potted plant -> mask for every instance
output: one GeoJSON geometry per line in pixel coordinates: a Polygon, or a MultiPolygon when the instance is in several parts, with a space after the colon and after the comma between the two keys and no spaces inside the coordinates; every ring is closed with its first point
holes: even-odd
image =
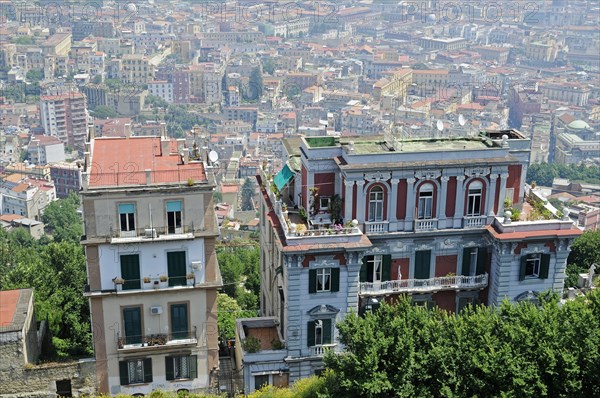
{"type": "Polygon", "coordinates": [[[143,279],[144,283],[149,284],[147,283],[151,283],[151,281],[150,277],[144,277],[143,279]]]}
{"type": "Polygon", "coordinates": [[[161,275],[159,278],[161,287],[166,287],[166,283],[168,282],[168,277],[165,275],[161,275]]]}
{"type": "Polygon", "coordinates": [[[305,233],[307,229],[305,225],[303,224],[298,224],[296,228],[296,232],[298,235],[299,236],[303,236],[305,233]]]}
{"type": "Polygon", "coordinates": [[[251,353],[255,353],[261,350],[261,340],[257,338],[252,336],[248,336],[247,338],[242,341],[242,347],[246,352],[251,353]]]}
{"type": "Polygon", "coordinates": [[[115,277],[114,279],[113,277],[113,281],[115,285],[115,287],[117,291],[121,291],[122,290],[122,286],[124,283],[125,282],[123,278],[119,277],[115,277]]]}
{"type": "Polygon", "coordinates": [[[188,285],[192,286],[196,283],[194,283],[195,278],[195,274],[191,272],[186,275],[187,282],[188,280],[188,285]]]}

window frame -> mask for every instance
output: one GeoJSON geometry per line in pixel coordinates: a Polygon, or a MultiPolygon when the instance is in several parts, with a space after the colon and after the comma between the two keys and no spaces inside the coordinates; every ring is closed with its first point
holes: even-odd
{"type": "Polygon", "coordinates": [[[378,185],[374,185],[369,191],[369,205],[368,207],[369,211],[368,222],[377,222],[384,221],[384,211],[385,191],[382,186],[378,185]],[[375,197],[372,196],[375,195],[375,197]]]}
{"type": "Polygon", "coordinates": [[[330,292],[332,283],[332,273],[331,268],[317,268],[316,271],[316,293],[323,292],[330,292]]]}
{"type": "Polygon", "coordinates": [[[474,217],[481,216],[482,211],[483,197],[483,184],[479,181],[475,181],[470,184],[469,185],[467,193],[467,211],[466,215],[470,217],[474,217]],[[478,203],[476,202],[478,197],[478,203]],[[476,212],[475,207],[477,207],[476,212]]]}
{"type": "Polygon", "coordinates": [[[417,220],[424,220],[433,219],[434,217],[433,201],[435,186],[431,183],[424,183],[419,189],[417,205],[417,220]],[[428,209],[430,211],[426,214],[428,209]]]}
{"type": "Polygon", "coordinates": [[[128,376],[129,384],[142,384],[145,382],[144,373],[144,359],[133,359],[131,360],[127,360],[127,364],[128,376]],[[132,380],[132,370],[134,372],[135,380],[132,380]],[[132,364],[136,368],[132,369],[132,364]],[[140,379],[137,378],[142,378],[140,379]]]}
{"type": "Polygon", "coordinates": [[[525,279],[539,279],[541,272],[541,253],[534,253],[527,256],[525,268],[525,279]],[[532,272],[528,274],[528,270],[530,266],[530,263],[533,263],[532,272]]]}
{"type": "Polygon", "coordinates": [[[119,203],[117,206],[117,210],[119,217],[119,232],[136,232],[136,210],[137,208],[135,203],[119,203]],[[121,206],[128,205],[133,206],[133,212],[121,212],[121,206]]]}
{"type": "Polygon", "coordinates": [[[321,211],[325,211],[330,208],[329,207],[331,202],[331,198],[328,196],[324,196],[326,197],[319,196],[319,208],[321,211]]]}
{"type": "Polygon", "coordinates": [[[371,270],[372,279],[371,283],[381,283],[383,280],[383,255],[373,255],[373,257],[367,260],[367,264],[368,270],[371,270]],[[379,265],[378,269],[379,271],[379,278],[376,278],[377,274],[377,265],[379,265]]]}
{"type": "Polygon", "coordinates": [[[167,234],[174,234],[183,232],[182,228],[183,226],[182,218],[183,208],[183,200],[169,200],[165,202],[165,207],[167,222],[166,221],[167,230],[167,234]],[[175,201],[179,203],[180,210],[176,210],[170,211],[167,210],[170,203],[175,203],[175,201]],[[173,225],[171,225],[171,221],[173,221],[173,225]]]}

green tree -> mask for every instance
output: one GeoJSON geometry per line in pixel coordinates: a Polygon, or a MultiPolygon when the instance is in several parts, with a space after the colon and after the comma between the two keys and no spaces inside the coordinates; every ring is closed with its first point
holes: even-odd
{"type": "Polygon", "coordinates": [[[259,102],[262,96],[263,90],[263,80],[262,73],[260,67],[256,67],[251,70],[249,81],[249,86],[248,90],[242,90],[242,100],[246,102],[259,102]]]}
{"type": "Polygon", "coordinates": [[[235,320],[240,318],[257,317],[257,311],[253,310],[243,310],[237,302],[226,294],[219,293],[217,297],[218,314],[217,312],[219,335],[222,340],[232,339],[235,338],[235,320]]]}
{"type": "Polygon", "coordinates": [[[252,179],[246,178],[242,186],[241,203],[241,209],[244,211],[254,210],[255,208],[253,200],[254,195],[255,191],[255,187],[252,179]]]}
{"type": "Polygon", "coordinates": [[[387,397],[589,397],[600,395],[600,375],[597,370],[600,363],[600,291],[593,291],[586,296],[560,305],[557,294],[541,294],[539,308],[530,303],[510,303],[506,300],[498,307],[466,307],[458,317],[439,309],[428,309],[412,305],[410,299],[403,298],[394,306],[384,304],[374,313],[368,312],[363,318],[351,313],[338,325],[340,340],[346,350],[342,353],[327,352],[324,363],[335,375],[331,384],[340,389],[338,396],[387,397]]]}
{"type": "Polygon", "coordinates": [[[587,273],[592,264],[596,264],[597,268],[596,272],[600,272],[600,230],[594,231],[586,231],[574,241],[567,262],[567,270],[566,268],[567,277],[565,281],[565,287],[573,287],[577,285],[579,273],[587,273]]]}
{"type": "Polygon", "coordinates": [[[148,106],[152,108],[161,108],[166,109],[169,107],[169,103],[163,99],[157,96],[149,95],[148,95],[145,100],[145,106],[148,106]]]}
{"type": "Polygon", "coordinates": [[[276,63],[274,59],[272,58],[267,58],[263,60],[262,64],[262,68],[264,72],[270,75],[273,75],[276,67],[276,63]]]}
{"type": "Polygon", "coordinates": [[[32,83],[41,81],[44,77],[44,73],[43,70],[35,69],[31,69],[26,73],[26,77],[27,81],[32,82],[32,83]]]}
{"type": "Polygon", "coordinates": [[[248,241],[236,241],[234,240],[227,245],[218,249],[217,253],[219,265],[224,285],[223,288],[224,293],[236,300],[241,308],[245,310],[254,310],[258,309],[258,300],[260,293],[260,250],[258,244],[248,241]]]}
{"type": "Polygon", "coordinates": [[[83,229],[81,219],[77,212],[79,205],[79,198],[77,194],[73,193],[66,198],[57,200],[51,203],[46,208],[42,217],[43,222],[45,223],[48,230],[52,235],[55,241],[65,241],[78,243],[83,233],[83,229]]]}
{"type": "Polygon", "coordinates": [[[101,84],[102,82],[102,77],[101,75],[97,75],[92,79],[92,83],[95,84],[101,84]]]}
{"type": "Polygon", "coordinates": [[[223,200],[222,192],[218,191],[214,191],[213,194],[213,201],[216,205],[216,203],[221,203],[223,200]]]}
{"type": "Polygon", "coordinates": [[[16,37],[11,41],[14,43],[20,45],[30,45],[35,44],[35,41],[33,37],[29,36],[18,36],[20,37],[16,37]]]}
{"type": "Polygon", "coordinates": [[[101,105],[96,107],[92,113],[92,116],[99,119],[114,118],[118,117],[119,115],[113,108],[108,106],[101,105]]]}

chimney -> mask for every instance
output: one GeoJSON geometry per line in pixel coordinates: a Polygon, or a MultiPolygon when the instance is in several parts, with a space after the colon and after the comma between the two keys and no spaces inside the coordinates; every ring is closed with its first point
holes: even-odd
{"type": "Polygon", "coordinates": [[[146,179],[146,185],[151,185],[152,181],[151,174],[151,169],[145,169],[146,179]]]}
{"type": "Polygon", "coordinates": [[[170,145],[170,140],[164,138],[162,139],[161,140],[161,156],[168,156],[170,153],[169,147],[170,145]]]}
{"type": "Polygon", "coordinates": [[[183,148],[182,153],[181,151],[182,156],[182,160],[183,164],[188,164],[189,162],[189,148],[183,148]]]}

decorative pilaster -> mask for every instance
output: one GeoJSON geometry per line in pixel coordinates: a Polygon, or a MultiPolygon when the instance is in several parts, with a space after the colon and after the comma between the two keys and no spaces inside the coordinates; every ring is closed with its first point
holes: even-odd
{"type": "Polygon", "coordinates": [[[344,222],[346,223],[352,221],[353,192],[353,187],[356,181],[351,181],[345,180],[344,183],[345,188],[344,199],[344,222]]]}
{"type": "Polygon", "coordinates": [[[389,202],[390,217],[389,218],[390,222],[396,223],[397,219],[397,213],[398,193],[398,189],[399,179],[395,178],[391,180],[391,199],[389,202]]]}
{"type": "Polygon", "coordinates": [[[437,211],[438,225],[438,229],[446,228],[446,212],[445,205],[447,201],[447,192],[449,177],[447,176],[441,176],[441,191],[440,196],[437,201],[437,211]]]}
{"type": "Polygon", "coordinates": [[[407,178],[407,189],[406,212],[406,216],[404,230],[408,231],[412,230],[413,226],[415,207],[415,192],[414,185],[417,179],[413,178],[407,178]]]}
{"type": "Polygon", "coordinates": [[[454,228],[462,228],[463,219],[464,213],[464,198],[465,194],[464,189],[464,183],[465,177],[464,175],[456,176],[457,180],[456,198],[455,205],[454,224],[454,228]]]}
{"type": "Polygon", "coordinates": [[[499,175],[495,173],[491,173],[493,174],[490,174],[490,180],[491,182],[488,191],[487,196],[486,213],[491,217],[495,216],[493,206],[494,208],[494,204],[496,189],[497,182],[499,175]]]}
{"type": "MultiPolygon", "coordinates": [[[[508,175],[508,173],[503,173],[501,174],[500,175],[500,187],[498,208],[497,215],[500,217],[502,217],[504,213],[504,203],[506,195],[506,187],[508,175]]],[[[512,198],[511,201],[512,203],[512,198]]]]}
{"type": "Polygon", "coordinates": [[[364,194],[363,188],[365,184],[365,180],[356,181],[357,189],[357,207],[356,218],[360,223],[364,223],[365,219],[365,203],[368,198],[364,194]]]}

